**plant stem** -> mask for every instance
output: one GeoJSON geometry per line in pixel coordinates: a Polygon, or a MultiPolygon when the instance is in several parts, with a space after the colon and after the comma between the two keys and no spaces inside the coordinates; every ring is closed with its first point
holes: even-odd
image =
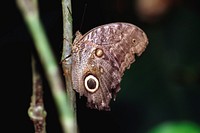
{"type": "Polygon", "coordinates": [[[57,106],[58,111],[63,130],[66,133],[75,133],[76,129],[74,123],[75,123],[74,114],[70,105],[69,100],[67,96],[65,91],[63,82],[62,81],[60,72],[58,67],[58,63],[56,63],[56,60],[51,49],[39,17],[39,13],[37,6],[37,0],[17,0],[17,2],[19,9],[20,9],[25,21],[28,28],[31,34],[37,51],[41,62],[44,68],[46,76],[47,79],[51,89],[53,97],[57,106]]]}
{"type": "Polygon", "coordinates": [[[33,81],[33,85],[32,90],[33,88],[32,94],[30,106],[28,110],[28,113],[31,120],[33,121],[35,129],[35,133],[46,133],[46,112],[44,108],[43,95],[43,91],[42,80],[40,75],[38,71],[37,70],[35,58],[34,58],[32,54],[32,67],[33,81]]]}
{"type": "Polygon", "coordinates": [[[75,121],[74,125],[76,125],[76,129],[79,130],[77,129],[76,112],[76,96],[74,91],[72,87],[72,80],[71,76],[72,64],[71,52],[72,36],[72,17],[71,4],[71,0],[62,0],[63,19],[63,46],[62,59],[61,57],[62,62],[62,66],[65,78],[66,84],[67,94],[70,100],[73,111],[75,117],[75,121]]]}

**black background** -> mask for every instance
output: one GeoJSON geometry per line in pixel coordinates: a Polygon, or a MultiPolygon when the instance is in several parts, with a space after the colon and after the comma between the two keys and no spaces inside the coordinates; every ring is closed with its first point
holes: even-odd
{"type": "MultiPolygon", "coordinates": [[[[80,133],[101,132],[131,133],[129,132],[141,133],[146,132],[157,124],[167,121],[177,121],[188,120],[200,124],[200,108],[199,104],[200,98],[200,36],[200,15],[198,12],[199,6],[197,1],[193,0],[189,2],[184,1],[179,5],[169,11],[163,18],[156,22],[152,23],[141,21],[137,16],[132,5],[132,1],[128,0],[121,1],[123,9],[117,10],[117,4],[118,0],[72,0],[73,28],[73,32],[79,30],[84,33],[93,28],[102,24],[113,22],[129,22],[138,26],[144,30],[148,36],[149,40],[149,45],[144,53],[125,73],[121,86],[122,90],[118,93],[117,100],[111,103],[111,111],[107,112],[87,109],[85,105],[85,98],[77,99],[77,105],[78,109],[77,114],[80,133]],[[85,6],[86,8],[83,21],[82,18],[85,6]]],[[[34,51],[33,43],[30,35],[27,30],[21,15],[14,2],[2,2],[0,14],[1,20],[0,39],[1,83],[1,123],[1,130],[7,132],[34,132],[33,125],[28,116],[27,112],[30,102],[32,84],[31,69],[31,51],[34,51]]],[[[58,62],[60,61],[62,48],[62,16],[61,1],[55,0],[49,1],[39,1],[40,15],[58,62]]],[[[58,119],[58,117],[49,87],[44,78],[44,85],[45,107],[47,111],[47,132],[62,132],[58,119]]]]}

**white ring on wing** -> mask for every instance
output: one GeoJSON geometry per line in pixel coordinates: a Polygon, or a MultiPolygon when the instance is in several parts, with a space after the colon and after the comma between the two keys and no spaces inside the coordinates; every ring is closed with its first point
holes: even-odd
{"type": "Polygon", "coordinates": [[[88,91],[92,93],[94,93],[99,87],[99,82],[97,78],[96,77],[92,75],[89,75],[85,78],[84,85],[87,91],[88,91]],[[92,88],[92,89],[88,87],[88,81],[90,80],[94,80],[95,84],[96,84],[94,88],[92,88]]]}

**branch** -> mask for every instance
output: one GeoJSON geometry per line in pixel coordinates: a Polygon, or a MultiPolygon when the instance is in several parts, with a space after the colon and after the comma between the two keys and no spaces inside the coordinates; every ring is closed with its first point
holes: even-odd
{"type": "Polygon", "coordinates": [[[63,130],[66,133],[75,133],[75,127],[74,122],[75,124],[74,114],[71,107],[69,103],[68,97],[67,97],[61,77],[60,71],[59,70],[58,65],[51,49],[39,17],[38,13],[37,0],[17,0],[17,3],[20,10],[23,16],[27,26],[31,34],[42,65],[44,68],[46,76],[47,79],[51,89],[53,97],[57,106],[58,111],[63,130]]]}
{"type": "Polygon", "coordinates": [[[69,98],[71,103],[70,103],[72,107],[75,118],[74,124],[76,127],[76,133],[77,131],[76,111],[76,96],[74,91],[72,87],[72,82],[71,75],[72,65],[71,52],[72,36],[72,17],[71,4],[71,0],[62,0],[63,19],[63,44],[62,59],[61,57],[62,62],[62,66],[65,78],[66,84],[67,94],[69,98]]]}
{"type": "Polygon", "coordinates": [[[35,129],[35,133],[46,133],[46,115],[47,114],[44,108],[43,95],[42,80],[40,75],[38,71],[37,70],[36,63],[34,58],[32,55],[32,65],[33,81],[33,90],[31,100],[30,106],[28,110],[29,117],[30,117],[34,124],[35,129]]]}

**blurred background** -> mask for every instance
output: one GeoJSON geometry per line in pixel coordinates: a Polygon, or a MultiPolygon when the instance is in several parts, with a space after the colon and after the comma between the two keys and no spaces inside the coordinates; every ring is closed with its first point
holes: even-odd
{"type": "MultiPolygon", "coordinates": [[[[88,109],[86,106],[86,99],[77,97],[77,114],[80,133],[105,133],[109,132],[124,133],[200,133],[199,127],[200,123],[200,51],[200,12],[200,0],[99,0],[72,0],[73,28],[74,33],[78,30],[83,33],[97,26],[108,23],[115,22],[128,22],[136,25],[145,31],[149,39],[149,44],[146,50],[126,72],[121,83],[121,91],[118,93],[116,101],[111,101],[111,111],[107,112],[88,109]]],[[[1,63],[0,67],[1,75],[1,106],[2,124],[1,129],[7,132],[15,131],[16,132],[34,132],[33,125],[28,116],[27,112],[30,102],[30,97],[32,92],[31,55],[31,51],[34,51],[33,42],[14,1],[5,1],[1,4],[0,13],[1,20],[0,23],[0,57],[1,63]]],[[[62,16],[61,1],[56,0],[46,1],[39,0],[39,4],[41,17],[57,59],[58,63],[60,62],[62,47],[62,16]]],[[[62,132],[59,124],[57,111],[48,85],[44,78],[44,85],[45,107],[47,111],[47,133],[62,132]]]]}

